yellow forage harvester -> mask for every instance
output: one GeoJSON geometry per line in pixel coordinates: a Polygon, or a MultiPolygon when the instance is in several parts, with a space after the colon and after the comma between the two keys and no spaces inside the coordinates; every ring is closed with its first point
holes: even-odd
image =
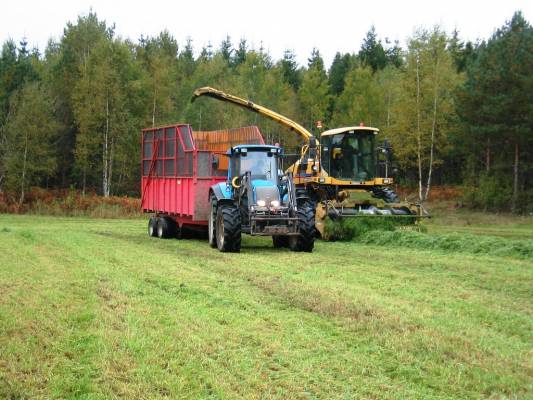
{"type": "Polygon", "coordinates": [[[317,138],[301,125],[282,115],[252,102],[210,87],[195,89],[193,100],[198,97],[205,96],[230,103],[252,111],[275,121],[300,135],[305,140],[297,158],[286,170],[293,175],[297,191],[297,196],[300,207],[315,207],[315,227],[323,239],[347,239],[373,227],[388,229],[398,225],[407,226],[418,226],[422,218],[430,216],[421,205],[400,200],[391,187],[394,181],[391,175],[391,165],[392,149],[386,140],[380,145],[375,142],[380,129],[359,125],[326,130],[317,138]]]}

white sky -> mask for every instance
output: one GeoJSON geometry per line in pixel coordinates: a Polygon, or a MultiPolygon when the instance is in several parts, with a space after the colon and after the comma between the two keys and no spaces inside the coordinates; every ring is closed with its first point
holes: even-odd
{"type": "Polygon", "coordinates": [[[189,35],[197,52],[210,41],[216,49],[228,33],[235,46],[241,37],[245,37],[250,45],[259,48],[262,40],[264,48],[276,59],[282,58],[284,49],[294,49],[301,64],[305,64],[313,47],[317,47],[321,52],[328,67],[336,51],[347,52],[357,52],[371,24],[375,25],[378,35],[383,39],[399,40],[403,47],[407,38],[417,26],[430,28],[437,23],[449,32],[457,27],[462,38],[471,40],[486,39],[518,10],[522,10],[526,19],[531,22],[533,17],[533,0],[517,0],[494,1],[442,0],[438,1],[424,0],[366,0],[362,1],[336,0],[303,0],[299,1],[281,0],[187,0],[183,1],[155,0],[70,0],[56,1],[21,0],[17,1],[3,1],[0,6],[0,43],[11,37],[17,42],[25,36],[31,47],[36,46],[43,51],[49,38],[59,39],[68,21],[76,21],[78,15],[86,15],[92,7],[99,18],[116,24],[116,31],[120,36],[137,41],[141,34],[155,36],[166,28],[182,46],[189,35]]]}

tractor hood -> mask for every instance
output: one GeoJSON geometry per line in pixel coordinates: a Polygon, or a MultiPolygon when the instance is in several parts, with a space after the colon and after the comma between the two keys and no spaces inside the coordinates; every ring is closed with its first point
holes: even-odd
{"type": "Polygon", "coordinates": [[[280,195],[279,190],[277,186],[274,182],[268,180],[258,179],[253,179],[251,183],[252,189],[253,191],[254,203],[261,206],[271,206],[272,202],[276,202],[279,206],[280,199],[280,195]],[[257,203],[262,201],[266,202],[262,205],[257,203]]]}

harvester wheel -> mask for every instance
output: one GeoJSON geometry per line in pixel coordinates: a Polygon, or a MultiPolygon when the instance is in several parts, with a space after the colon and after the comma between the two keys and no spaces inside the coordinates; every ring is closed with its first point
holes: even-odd
{"type": "Polygon", "coordinates": [[[298,208],[298,221],[300,234],[296,236],[289,236],[289,246],[292,251],[297,251],[312,252],[314,246],[315,232],[315,217],[313,208],[309,207],[298,208]]]}
{"type": "Polygon", "coordinates": [[[390,188],[385,188],[382,190],[383,196],[383,200],[388,203],[399,203],[400,201],[400,199],[398,195],[390,188]]]}
{"type": "Polygon", "coordinates": [[[215,230],[216,226],[217,202],[216,197],[212,196],[210,198],[210,202],[208,222],[208,236],[209,244],[212,248],[216,248],[217,246],[216,234],[215,230]]]}
{"type": "Polygon", "coordinates": [[[227,205],[218,206],[216,218],[216,241],[218,249],[223,252],[239,252],[241,245],[241,218],[239,210],[236,207],[227,205]]]}
{"type": "Polygon", "coordinates": [[[156,237],[157,235],[157,219],[156,217],[152,217],[149,219],[148,226],[148,233],[150,237],[156,237]]]}
{"type": "Polygon", "coordinates": [[[273,247],[276,248],[284,248],[289,247],[289,240],[288,236],[284,236],[277,235],[273,236],[272,237],[273,243],[273,247]]]}
{"type": "Polygon", "coordinates": [[[158,217],[157,230],[157,237],[162,238],[167,238],[174,237],[175,235],[175,225],[174,221],[168,218],[164,217],[160,217],[159,219],[158,217]]]}

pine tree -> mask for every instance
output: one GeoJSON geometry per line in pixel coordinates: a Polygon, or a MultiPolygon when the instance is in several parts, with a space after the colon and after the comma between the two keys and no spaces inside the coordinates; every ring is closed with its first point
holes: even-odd
{"type": "Polygon", "coordinates": [[[282,77],[284,81],[290,85],[294,90],[298,90],[301,84],[302,79],[301,72],[298,68],[298,64],[296,60],[296,54],[291,50],[288,49],[284,51],[283,58],[279,61],[279,65],[281,69],[282,73],[282,77]]]}
{"type": "Polygon", "coordinates": [[[329,72],[329,84],[331,89],[331,93],[336,96],[340,95],[344,91],[345,80],[347,73],[356,66],[356,62],[355,57],[347,53],[341,56],[341,53],[337,52],[330,67],[329,72]]]}
{"type": "Polygon", "coordinates": [[[374,25],[372,25],[366,36],[364,40],[360,50],[358,56],[363,66],[367,66],[371,67],[374,72],[378,70],[383,69],[387,64],[387,57],[384,49],[382,45],[380,40],[378,40],[374,25]]]}
{"type": "Polygon", "coordinates": [[[232,54],[234,51],[231,41],[231,39],[229,35],[227,35],[225,39],[221,42],[220,49],[219,51],[223,59],[229,64],[231,60],[232,54]]]}
{"type": "Polygon", "coordinates": [[[315,48],[312,52],[311,56],[308,60],[308,69],[304,73],[302,84],[298,92],[298,97],[300,101],[302,108],[303,121],[306,126],[313,127],[317,121],[325,121],[328,116],[328,111],[330,107],[331,96],[327,76],[324,67],[324,63],[319,51],[315,48]]]}
{"type": "MultiPolygon", "coordinates": [[[[494,176],[503,189],[507,182],[512,182],[511,209],[519,212],[521,192],[531,184],[530,174],[521,172],[530,170],[532,164],[531,159],[532,141],[533,99],[533,76],[531,72],[533,64],[533,29],[520,12],[516,12],[510,21],[496,31],[487,43],[480,46],[477,57],[467,68],[467,79],[460,97],[461,102],[459,110],[463,119],[467,124],[471,135],[478,139],[474,146],[485,151],[486,171],[494,176]],[[492,166],[497,161],[501,167],[501,177],[495,175],[492,166]]],[[[527,205],[528,200],[524,199],[522,204],[527,205]]]]}
{"type": "Polygon", "coordinates": [[[236,67],[237,66],[238,66],[246,61],[247,51],[247,43],[246,39],[242,38],[239,42],[239,44],[237,50],[235,50],[234,55],[232,59],[232,66],[236,67]]]}

